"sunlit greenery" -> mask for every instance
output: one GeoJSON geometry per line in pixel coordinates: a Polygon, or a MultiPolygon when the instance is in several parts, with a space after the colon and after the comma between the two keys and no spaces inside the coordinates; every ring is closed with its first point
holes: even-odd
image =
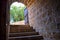
{"type": "Polygon", "coordinates": [[[14,22],[24,20],[24,9],[26,8],[25,5],[24,5],[20,3],[19,3],[15,2],[17,3],[11,5],[10,8],[10,22],[14,22]]]}

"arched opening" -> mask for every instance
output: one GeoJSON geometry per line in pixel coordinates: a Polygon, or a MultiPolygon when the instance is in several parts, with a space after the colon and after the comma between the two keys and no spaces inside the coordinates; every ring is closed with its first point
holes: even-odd
{"type": "Polygon", "coordinates": [[[28,10],[26,6],[22,3],[18,2],[13,2],[10,6],[10,25],[23,25],[28,24],[28,10]]]}

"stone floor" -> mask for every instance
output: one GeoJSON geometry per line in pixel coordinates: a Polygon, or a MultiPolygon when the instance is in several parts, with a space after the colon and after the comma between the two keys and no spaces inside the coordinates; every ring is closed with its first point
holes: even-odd
{"type": "Polygon", "coordinates": [[[21,21],[16,22],[9,24],[12,25],[25,25],[25,21],[23,20],[21,21]]]}

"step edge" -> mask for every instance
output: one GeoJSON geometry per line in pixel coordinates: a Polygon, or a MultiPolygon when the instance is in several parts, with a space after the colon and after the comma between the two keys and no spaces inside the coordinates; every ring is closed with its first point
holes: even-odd
{"type": "Polygon", "coordinates": [[[20,38],[26,38],[35,37],[39,37],[43,38],[43,36],[39,35],[33,35],[29,36],[25,36],[13,37],[8,37],[9,39],[20,38]]]}

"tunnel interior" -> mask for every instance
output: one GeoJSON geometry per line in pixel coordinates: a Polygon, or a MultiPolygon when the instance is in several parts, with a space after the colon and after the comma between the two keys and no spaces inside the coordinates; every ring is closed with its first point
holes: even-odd
{"type": "MultiPolygon", "coordinates": [[[[44,40],[59,40],[60,38],[59,39],[60,35],[60,19],[59,21],[60,17],[60,11],[59,13],[60,9],[60,8],[59,4],[60,6],[59,0],[27,0],[29,1],[25,0],[20,0],[17,2],[22,2],[23,3],[27,6],[28,12],[29,21],[29,25],[33,27],[36,31],[36,32],[40,32],[38,33],[44,37],[44,40]]],[[[7,7],[9,7],[7,9],[7,13],[9,13],[9,8],[11,3],[16,1],[18,0],[12,0],[8,1],[9,3],[7,7]]],[[[11,14],[6,14],[8,15],[7,19],[8,19],[7,23],[9,23],[9,15],[11,14]]]]}

